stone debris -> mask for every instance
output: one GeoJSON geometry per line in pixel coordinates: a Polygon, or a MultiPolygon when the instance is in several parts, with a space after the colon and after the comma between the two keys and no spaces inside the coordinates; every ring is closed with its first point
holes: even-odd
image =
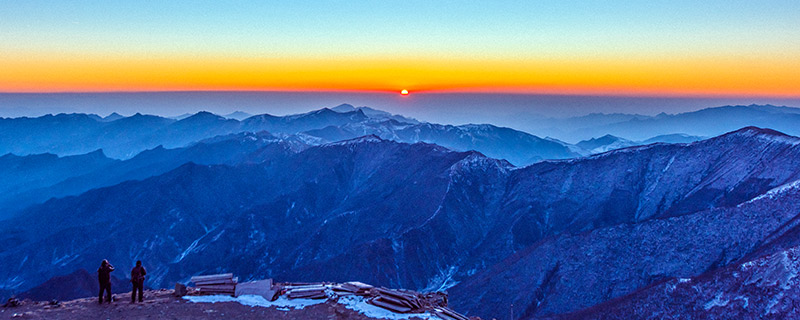
{"type": "Polygon", "coordinates": [[[9,298],[5,304],[3,306],[4,308],[17,307],[21,305],[21,303],[18,299],[11,297],[13,298],[9,298]]]}

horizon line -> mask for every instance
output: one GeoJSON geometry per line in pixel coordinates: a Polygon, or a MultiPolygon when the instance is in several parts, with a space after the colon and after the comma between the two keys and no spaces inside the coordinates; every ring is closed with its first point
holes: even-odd
{"type": "MultiPolygon", "coordinates": [[[[456,94],[469,95],[501,95],[534,96],[577,97],[606,97],[629,98],[702,99],[729,98],[766,99],[800,99],[800,93],[795,95],[787,94],[746,94],[724,93],[674,92],[643,92],[617,91],[613,92],[595,91],[574,92],[558,91],[504,90],[477,90],[455,89],[440,89],[438,90],[409,90],[409,96],[422,95],[452,95],[456,94]]],[[[400,90],[342,89],[326,89],[322,90],[304,89],[167,89],[163,90],[74,90],[52,91],[0,91],[4,95],[20,95],[29,94],[33,95],[68,94],[148,94],[171,93],[276,93],[345,94],[349,93],[356,94],[373,94],[402,96],[400,90]]]]}

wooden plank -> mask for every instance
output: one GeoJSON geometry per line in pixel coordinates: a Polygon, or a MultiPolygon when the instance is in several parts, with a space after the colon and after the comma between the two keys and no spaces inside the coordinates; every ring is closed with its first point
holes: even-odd
{"type": "Polygon", "coordinates": [[[212,285],[198,286],[198,288],[208,290],[235,290],[236,286],[237,285],[230,285],[224,284],[222,285],[212,285]]]}
{"type": "Polygon", "coordinates": [[[413,308],[414,307],[407,302],[407,301],[389,296],[380,296],[379,299],[386,302],[394,304],[399,306],[403,306],[411,308],[413,308]]]}
{"type": "Polygon", "coordinates": [[[320,284],[311,284],[309,285],[288,285],[284,286],[285,289],[290,290],[310,289],[324,289],[326,285],[320,284]]]}
{"type": "Polygon", "coordinates": [[[212,280],[193,282],[197,286],[210,285],[223,284],[234,284],[237,282],[234,282],[229,279],[220,279],[216,280],[212,280]]]}
{"type": "Polygon", "coordinates": [[[301,298],[312,299],[316,299],[327,298],[327,296],[324,291],[308,291],[304,292],[289,292],[287,296],[291,299],[301,298]]]}
{"type": "Polygon", "coordinates": [[[225,289],[207,288],[199,288],[198,291],[203,292],[228,292],[235,293],[235,289],[225,289]]]}
{"type": "Polygon", "coordinates": [[[381,299],[377,298],[369,301],[368,302],[372,304],[391,311],[399,313],[407,313],[411,311],[412,309],[408,307],[400,306],[390,303],[381,300],[381,299]]]}
{"type": "Polygon", "coordinates": [[[464,320],[468,320],[470,319],[465,316],[460,314],[446,307],[441,307],[443,308],[435,308],[433,309],[435,313],[439,316],[445,319],[464,320]]]}
{"type": "Polygon", "coordinates": [[[367,290],[373,288],[373,286],[371,285],[356,281],[351,281],[343,284],[343,285],[347,285],[359,288],[359,289],[363,289],[367,290]]]}
{"type": "Polygon", "coordinates": [[[318,287],[320,288],[308,288],[292,289],[286,291],[293,292],[323,292],[327,289],[323,287],[318,287]]]}
{"type": "Polygon", "coordinates": [[[195,282],[195,283],[199,281],[201,282],[205,281],[221,279],[228,279],[232,280],[233,278],[233,274],[231,273],[227,273],[225,274],[205,275],[199,276],[195,276],[191,277],[191,282],[195,282]]]}

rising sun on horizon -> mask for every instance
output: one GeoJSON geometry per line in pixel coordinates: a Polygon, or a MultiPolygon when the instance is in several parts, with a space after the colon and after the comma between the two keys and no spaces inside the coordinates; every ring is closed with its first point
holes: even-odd
{"type": "Polygon", "coordinates": [[[402,89],[400,92],[401,95],[408,95],[409,93],[409,91],[405,89],[402,89]]]}

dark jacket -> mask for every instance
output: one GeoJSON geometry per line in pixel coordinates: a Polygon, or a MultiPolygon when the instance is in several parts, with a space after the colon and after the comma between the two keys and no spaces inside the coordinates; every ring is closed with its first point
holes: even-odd
{"type": "Polygon", "coordinates": [[[116,269],[110,263],[109,264],[101,265],[101,266],[98,270],[98,279],[101,283],[105,283],[110,281],[110,272],[114,271],[116,269]]]}
{"type": "Polygon", "coordinates": [[[145,268],[142,266],[137,266],[132,269],[131,274],[131,282],[139,283],[143,282],[145,278],[146,272],[145,268]]]}

